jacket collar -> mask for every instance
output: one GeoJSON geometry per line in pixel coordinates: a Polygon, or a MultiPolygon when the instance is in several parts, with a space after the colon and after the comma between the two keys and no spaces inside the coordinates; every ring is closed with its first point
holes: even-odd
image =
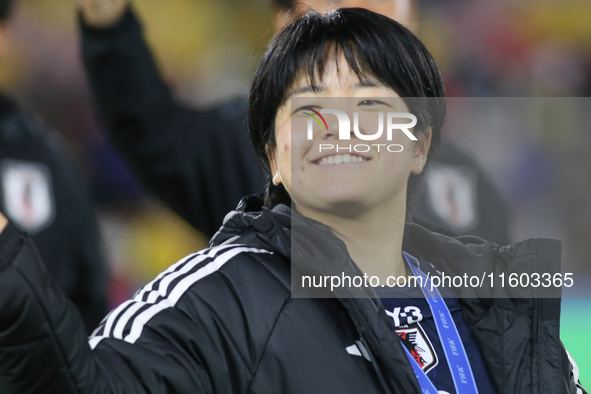
{"type": "MultiPolygon", "coordinates": [[[[222,226],[210,241],[210,246],[215,246],[248,232],[256,232],[259,240],[269,249],[289,259],[300,257],[310,262],[306,270],[328,275],[334,272],[360,273],[358,267],[352,262],[344,242],[334,235],[327,226],[317,221],[304,217],[286,205],[280,204],[270,210],[262,205],[262,198],[258,195],[251,195],[242,199],[237,208],[227,215],[222,226]]],[[[472,271],[476,261],[481,268],[493,268],[495,251],[500,249],[495,245],[477,237],[454,237],[424,227],[418,224],[406,222],[403,241],[403,250],[422,260],[427,260],[439,269],[445,269],[447,273],[457,274],[472,271]]]]}
{"type": "MultiPolygon", "coordinates": [[[[270,250],[289,259],[299,272],[314,275],[357,275],[362,274],[356,264],[351,260],[345,244],[320,222],[302,216],[282,203],[270,210],[263,206],[262,198],[256,194],[244,198],[236,209],[227,215],[222,226],[212,239],[211,247],[246,233],[254,232],[258,241],[270,250]]],[[[406,222],[403,241],[403,250],[418,258],[421,263],[429,264],[448,275],[478,275],[482,278],[482,273],[514,272],[518,273],[549,272],[560,272],[561,243],[557,240],[549,239],[533,239],[502,247],[473,236],[452,236],[428,229],[419,224],[406,222]]],[[[517,293],[515,289],[499,288],[493,294],[474,288],[464,288],[458,295],[463,298],[504,297],[534,298],[540,296],[536,289],[517,293]]],[[[365,288],[362,293],[347,296],[376,298],[374,292],[365,288]]],[[[553,293],[543,293],[545,297],[560,297],[560,289],[553,293]]]]}

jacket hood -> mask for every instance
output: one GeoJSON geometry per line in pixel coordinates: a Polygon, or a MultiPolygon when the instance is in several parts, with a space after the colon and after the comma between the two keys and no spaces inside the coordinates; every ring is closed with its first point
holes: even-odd
{"type": "Polygon", "coordinates": [[[212,238],[209,245],[211,247],[219,245],[223,243],[229,243],[250,233],[254,233],[257,239],[261,242],[270,250],[278,253],[283,256],[289,257],[291,252],[290,232],[291,224],[291,209],[284,205],[279,205],[272,210],[263,206],[263,199],[258,195],[250,195],[243,198],[238,205],[236,209],[228,213],[224,219],[222,226],[212,238]]]}

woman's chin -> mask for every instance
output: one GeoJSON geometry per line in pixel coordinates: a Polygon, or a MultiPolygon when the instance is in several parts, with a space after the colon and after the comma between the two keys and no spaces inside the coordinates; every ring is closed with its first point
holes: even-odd
{"type": "Polygon", "coordinates": [[[347,218],[353,218],[362,214],[372,207],[368,205],[367,198],[355,198],[351,196],[346,196],[349,198],[344,198],[344,196],[324,196],[324,198],[311,200],[307,199],[299,201],[295,199],[297,209],[303,214],[310,212],[314,212],[320,214],[325,214],[341,216],[347,218]]]}

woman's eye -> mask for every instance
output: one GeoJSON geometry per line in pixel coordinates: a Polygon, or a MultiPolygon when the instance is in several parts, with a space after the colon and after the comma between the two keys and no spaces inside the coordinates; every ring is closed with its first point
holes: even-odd
{"type": "Polygon", "coordinates": [[[382,105],[386,105],[384,102],[376,100],[364,100],[357,105],[361,106],[365,106],[382,105]]]}

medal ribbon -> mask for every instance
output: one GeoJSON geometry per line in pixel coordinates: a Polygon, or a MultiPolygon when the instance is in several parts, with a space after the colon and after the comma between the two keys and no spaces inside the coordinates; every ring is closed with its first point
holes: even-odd
{"type": "MultiPolygon", "coordinates": [[[[448,307],[438,291],[437,287],[432,287],[430,278],[421,271],[414,263],[418,263],[416,259],[404,252],[402,252],[414,275],[422,278],[422,284],[421,289],[430,308],[452,377],[457,394],[478,394],[478,392],[472,370],[464,347],[458,331],[448,307]]],[[[423,394],[427,394],[438,393],[431,381],[404,345],[403,345],[415,373],[423,394]]]]}

